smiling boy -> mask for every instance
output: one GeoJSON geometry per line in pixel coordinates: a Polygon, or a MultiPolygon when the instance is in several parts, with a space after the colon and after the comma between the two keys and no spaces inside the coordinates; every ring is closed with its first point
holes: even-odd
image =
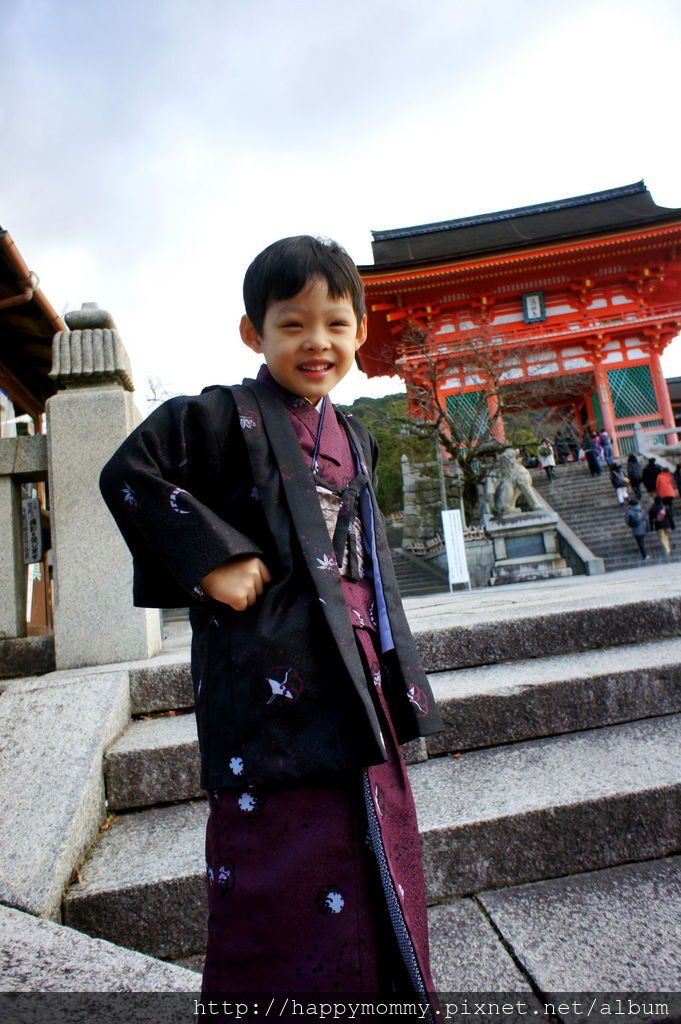
{"type": "Polygon", "coordinates": [[[206,845],[209,921],[204,992],[398,992],[426,1000],[432,987],[418,831],[412,798],[398,743],[438,730],[440,720],[405,619],[373,490],[377,448],[365,427],[332,407],[327,394],[347,373],[366,335],[363,287],[355,266],[338,244],[300,235],[275,243],[254,259],[245,276],[241,340],[266,360],[257,380],[168,401],[130,436],[102,472],[102,491],[135,558],[135,603],[163,607],[189,605],[193,632],[192,661],[203,785],[210,793],[206,845]]]}

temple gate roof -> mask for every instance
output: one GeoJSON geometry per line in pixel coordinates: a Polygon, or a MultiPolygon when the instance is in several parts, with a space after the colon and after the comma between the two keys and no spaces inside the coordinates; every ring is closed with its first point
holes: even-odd
{"type": "Polygon", "coordinates": [[[359,268],[361,272],[399,267],[434,260],[471,257],[484,253],[518,248],[646,225],[681,218],[681,209],[660,207],[654,201],[644,182],[640,181],[632,184],[579,196],[491,213],[415,226],[372,231],[374,265],[359,268]]]}

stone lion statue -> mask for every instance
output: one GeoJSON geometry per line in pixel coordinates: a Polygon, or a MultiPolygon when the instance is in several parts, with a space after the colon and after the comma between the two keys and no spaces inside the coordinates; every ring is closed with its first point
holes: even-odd
{"type": "Polygon", "coordinates": [[[500,517],[512,514],[517,511],[517,503],[521,498],[529,510],[535,510],[542,507],[532,486],[530,473],[518,460],[518,450],[510,448],[504,450],[497,456],[495,468],[493,472],[493,479],[495,484],[493,505],[494,515],[500,517]]]}

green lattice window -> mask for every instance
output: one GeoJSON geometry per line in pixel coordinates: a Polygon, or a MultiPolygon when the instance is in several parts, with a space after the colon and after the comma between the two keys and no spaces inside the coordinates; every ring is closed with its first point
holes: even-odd
{"type": "Polygon", "coordinates": [[[462,438],[477,440],[489,434],[491,425],[486,390],[453,394],[446,396],[447,413],[456,425],[455,432],[462,438]]]}
{"type": "Polygon", "coordinates": [[[624,457],[630,454],[637,454],[637,448],[634,436],[633,435],[624,437],[618,434],[618,441],[620,456],[624,457]]]}
{"type": "Polygon", "coordinates": [[[606,371],[616,419],[620,419],[644,415],[658,412],[658,406],[651,373],[648,364],[634,367],[619,368],[606,371]]]}

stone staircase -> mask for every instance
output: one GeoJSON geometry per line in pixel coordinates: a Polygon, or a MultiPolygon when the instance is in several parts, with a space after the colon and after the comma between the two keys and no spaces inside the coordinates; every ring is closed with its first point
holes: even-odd
{"type": "MultiPolygon", "coordinates": [[[[571,990],[681,990],[681,587],[658,581],[659,570],[642,569],[637,572],[524,585],[477,597],[461,593],[404,602],[447,727],[422,745],[409,769],[418,810],[426,870],[436,984],[444,991],[505,990],[535,994],[571,990]]],[[[88,933],[163,959],[198,967],[205,936],[204,830],[207,810],[198,785],[198,761],[188,664],[177,658],[130,671],[133,720],[105,754],[105,777],[111,817],[63,900],[63,923],[88,933]]]]}
{"type": "Polygon", "coordinates": [[[445,574],[431,565],[429,561],[417,557],[400,549],[392,549],[391,554],[397,580],[402,597],[408,597],[446,592],[449,588],[445,574]]]}
{"type": "MultiPolygon", "coordinates": [[[[585,463],[568,463],[555,468],[555,480],[549,483],[543,470],[532,471],[533,486],[594,554],[604,559],[606,571],[633,567],[642,563],[636,543],[624,519],[624,512],[617,503],[607,467],[603,464],[601,476],[591,476],[585,463]]],[[[646,542],[651,561],[658,564],[670,560],[664,554],[657,536],[649,532],[646,542]]],[[[681,544],[676,542],[672,532],[672,561],[681,559],[681,544]]],[[[643,488],[642,506],[647,510],[651,502],[643,488]]],[[[678,498],[675,503],[675,512],[681,508],[678,498]]]]}

